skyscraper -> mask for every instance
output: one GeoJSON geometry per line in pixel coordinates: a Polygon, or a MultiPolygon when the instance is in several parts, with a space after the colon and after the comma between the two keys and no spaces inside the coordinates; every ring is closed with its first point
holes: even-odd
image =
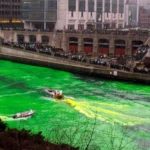
{"type": "Polygon", "coordinates": [[[150,9],[150,0],[139,0],[139,6],[142,6],[146,8],[146,9],[150,9]]]}
{"type": "Polygon", "coordinates": [[[125,24],[128,26],[132,27],[133,26],[137,26],[138,25],[139,13],[139,9],[138,0],[126,0],[125,7],[125,24]]]}
{"type": "Polygon", "coordinates": [[[21,0],[0,0],[0,27],[9,27],[7,28],[14,27],[19,27],[23,26],[21,19],[21,0]]]}
{"type": "Polygon", "coordinates": [[[22,18],[24,22],[25,26],[25,28],[34,28],[32,27],[43,29],[49,29],[54,28],[57,18],[57,0],[22,0],[22,18]]]}
{"type": "Polygon", "coordinates": [[[64,28],[72,30],[95,29],[95,28],[99,29],[118,28],[123,28],[125,24],[125,12],[124,5],[126,0],[22,0],[22,14],[25,26],[25,28],[33,28],[33,27],[42,29],[51,28],[55,26],[56,29],[62,29],[64,28]]]}

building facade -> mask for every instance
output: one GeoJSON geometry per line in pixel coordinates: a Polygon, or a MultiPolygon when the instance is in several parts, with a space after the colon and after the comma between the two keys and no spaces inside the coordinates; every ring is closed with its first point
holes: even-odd
{"type": "Polygon", "coordinates": [[[45,29],[49,29],[54,28],[55,25],[57,20],[57,0],[22,0],[22,18],[24,23],[24,27],[27,28],[34,28],[45,29]]]}
{"type": "Polygon", "coordinates": [[[125,26],[128,27],[133,27],[138,26],[139,18],[139,0],[126,0],[125,7],[125,26]]]}
{"type": "Polygon", "coordinates": [[[25,28],[45,28],[43,29],[51,28],[52,26],[56,29],[60,30],[64,29],[75,30],[91,29],[95,28],[99,29],[106,28],[104,29],[115,28],[123,28],[125,24],[125,12],[124,8],[125,0],[22,0],[22,15],[25,26],[25,28]]]}
{"type": "Polygon", "coordinates": [[[8,28],[12,27],[16,28],[14,27],[19,27],[23,26],[21,19],[21,0],[0,0],[0,27],[5,28],[7,27],[8,28]]]}
{"type": "Polygon", "coordinates": [[[148,9],[143,8],[145,7],[140,7],[139,14],[139,26],[145,28],[150,28],[150,10],[148,9]]]}
{"type": "Polygon", "coordinates": [[[7,41],[11,41],[11,39],[15,42],[19,42],[42,43],[48,44],[50,45],[57,48],[61,48],[65,51],[80,52],[87,53],[91,53],[99,55],[112,55],[110,56],[130,55],[135,54],[139,46],[145,43],[150,36],[148,31],[142,32],[144,31],[127,32],[121,31],[118,35],[118,31],[114,32],[104,32],[102,31],[99,33],[96,32],[92,34],[84,33],[76,33],[66,31],[62,32],[52,32],[34,31],[36,32],[25,30],[27,31],[6,30],[0,30],[0,37],[4,38],[7,41]],[[46,41],[44,40],[47,39],[46,41]]]}
{"type": "Polygon", "coordinates": [[[147,9],[150,9],[150,1],[148,0],[138,0],[139,2],[139,6],[141,6],[147,9]]]}
{"type": "Polygon", "coordinates": [[[63,29],[63,26],[65,26],[65,28],[73,30],[89,29],[94,28],[100,29],[105,28],[105,29],[116,28],[123,28],[125,24],[125,13],[124,8],[125,0],[69,0],[63,1],[65,0],[59,0],[58,5],[58,15],[56,27],[57,28],[63,29]],[[63,17],[64,11],[66,15],[64,15],[63,17]],[[62,25],[62,21],[63,19],[63,23],[62,25]],[[59,9],[60,7],[60,11],[59,9]]]}

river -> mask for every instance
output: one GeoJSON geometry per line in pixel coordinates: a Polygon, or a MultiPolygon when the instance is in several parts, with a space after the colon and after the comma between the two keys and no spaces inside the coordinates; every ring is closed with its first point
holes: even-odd
{"type": "Polygon", "coordinates": [[[24,128],[34,133],[42,131],[43,136],[47,139],[55,143],[67,143],[73,146],[78,146],[84,150],[89,143],[89,149],[113,150],[111,149],[120,150],[123,146],[125,150],[129,150],[138,145],[138,148],[148,150],[150,146],[150,86],[140,84],[107,80],[106,79],[87,77],[89,76],[83,76],[53,69],[16,63],[9,61],[0,60],[0,118],[12,128],[14,127],[20,129],[24,128]],[[61,101],[57,101],[49,97],[44,91],[45,88],[59,89],[63,91],[65,98],[61,101]],[[12,115],[18,112],[26,111],[32,109],[36,111],[33,117],[22,119],[12,119],[12,115]]]}

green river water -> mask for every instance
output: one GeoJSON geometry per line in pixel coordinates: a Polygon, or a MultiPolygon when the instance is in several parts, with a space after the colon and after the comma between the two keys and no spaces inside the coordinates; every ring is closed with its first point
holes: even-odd
{"type": "Polygon", "coordinates": [[[125,150],[130,150],[137,145],[140,150],[149,150],[150,144],[150,86],[132,83],[114,81],[98,78],[93,78],[69,73],[48,68],[33,66],[0,60],[0,118],[8,124],[12,128],[14,127],[20,129],[24,128],[30,130],[34,133],[40,132],[41,131],[45,138],[55,143],[67,143],[73,146],[78,146],[82,149],[85,149],[92,134],[92,138],[88,149],[92,150],[92,149],[96,150],[100,149],[105,150],[118,150],[124,147],[125,150]],[[44,91],[45,88],[59,89],[63,91],[65,98],[61,101],[57,101],[48,96],[44,91]],[[37,112],[32,117],[24,119],[12,119],[12,115],[18,112],[26,111],[32,109],[37,112]]]}

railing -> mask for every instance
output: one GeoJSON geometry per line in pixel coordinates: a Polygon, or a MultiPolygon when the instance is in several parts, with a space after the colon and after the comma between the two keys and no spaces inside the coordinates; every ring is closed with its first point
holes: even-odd
{"type": "Polygon", "coordinates": [[[150,47],[150,36],[145,43],[145,45],[149,45],[150,47]]]}

